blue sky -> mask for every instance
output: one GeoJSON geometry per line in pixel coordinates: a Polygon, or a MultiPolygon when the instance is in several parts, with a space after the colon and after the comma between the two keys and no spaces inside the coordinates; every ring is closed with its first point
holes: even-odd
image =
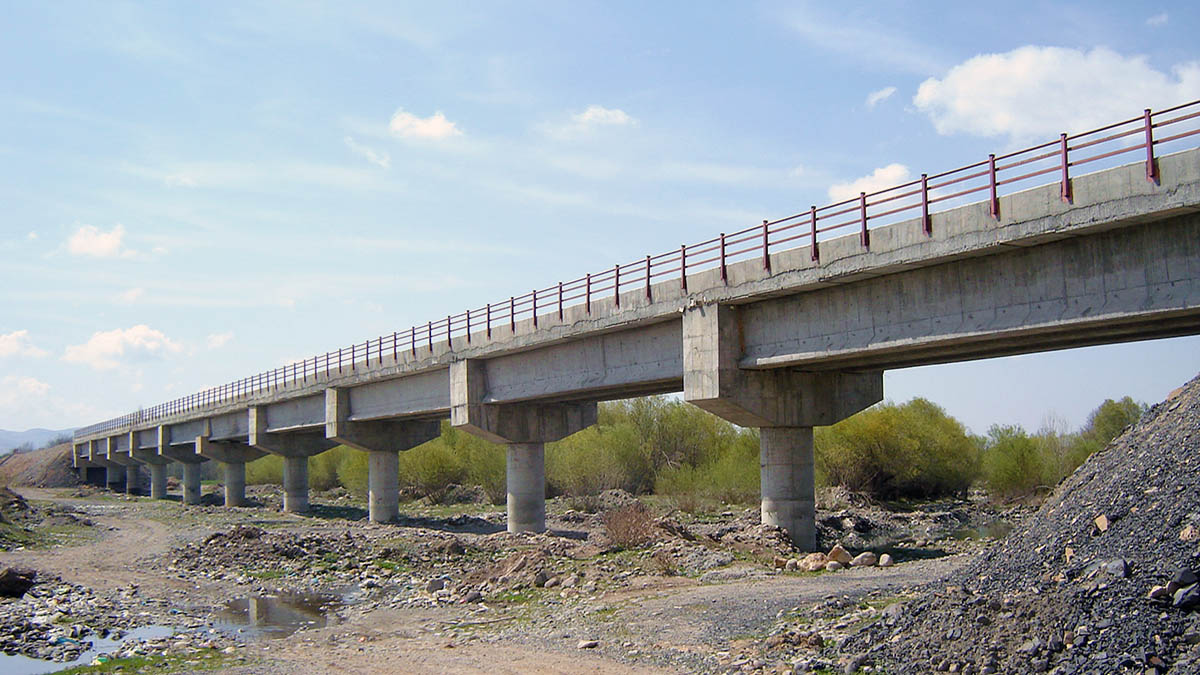
{"type": "MultiPolygon", "coordinates": [[[[0,429],[84,425],[502,297],[828,202],[831,196],[961,165],[1004,150],[1200,97],[1200,59],[1194,38],[1200,12],[1192,3],[1005,3],[874,3],[864,8],[788,2],[151,3],[7,3],[0,34],[0,429]]],[[[1188,338],[889,372],[885,394],[896,401],[926,395],[979,432],[995,421],[1037,428],[1051,418],[1073,429],[1104,398],[1128,394],[1153,403],[1200,370],[1200,339],[1188,338]]]]}

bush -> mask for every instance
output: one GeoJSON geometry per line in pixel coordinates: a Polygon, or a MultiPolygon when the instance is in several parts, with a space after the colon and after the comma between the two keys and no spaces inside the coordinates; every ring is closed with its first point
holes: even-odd
{"type": "Polygon", "coordinates": [[[943,409],[925,399],[916,398],[902,405],[887,403],[874,406],[832,426],[817,429],[815,436],[815,458],[818,475],[826,484],[839,485],[883,499],[904,498],[930,498],[964,494],[978,473],[978,449],[959,422],[945,413],[943,409]]]}
{"type": "Polygon", "coordinates": [[[982,458],[983,477],[993,496],[1014,497],[1028,494],[1047,483],[1046,477],[1049,466],[1046,449],[1037,437],[1032,437],[1018,425],[993,425],[989,430],[982,458]]]}
{"type": "Polygon", "coordinates": [[[438,438],[400,454],[400,487],[411,489],[433,503],[439,503],[448,495],[450,486],[462,483],[467,475],[466,468],[462,460],[442,438],[438,438]]]}
{"type": "Polygon", "coordinates": [[[447,422],[442,422],[441,439],[453,453],[459,457],[466,470],[465,480],[482,488],[488,500],[493,504],[503,504],[506,500],[506,449],[504,445],[492,443],[454,428],[447,422]]]}
{"type": "Polygon", "coordinates": [[[677,507],[684,511],[693,512],[700,510],[706,501],[726,503],[744,504],[757,502],[760,490],[759,443],[757,430],[740,430],[724,452],[720,453],[716,458],[699,467],[688,465],[665,469],[659,473],[655,487],[656,493],[671,496],[677,507]]]}
{"type": "Polygon", "coordinates": [[[367,454],[348,447],[340,445],[308,459],[309,485],[311,490],[320,491],[329,490],[342,485],[339,479],[338,471],[341,464],[355,455],[367,454]]]}
{"type": "Polygon", "coordinates": [[[627,506],[614,509],[605,513],[604,520],[606,534],[616,549],[626,550],[640,548],[653,540],[655,529],[654,521],[645,505],[640,502],[636,502],[627,506]]]}
{"type": "Polygon", "coordinates": [[[369,465],[367,452],[356,451],[348,453],[337,466],[336,472],[337,478],[341,485],[355,496],[361,498],[367,498],[369,490],[369,465]]]}
{"type": "Polygon", "coordinates": [[[268,455],[246,464],[246,484],[250,485],[267,484],[282,485],[283,465],[282,457],[275,455],[268,455]]]}

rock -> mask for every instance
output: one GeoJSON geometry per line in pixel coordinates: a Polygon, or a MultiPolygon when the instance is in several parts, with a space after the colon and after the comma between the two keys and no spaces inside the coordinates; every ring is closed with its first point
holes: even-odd
{"type": "Polygon", "coordinates": [[[459,602],[462,604],[466,604],[478,602],[481,602],[483,598],[481,593],[478,591],[470,591],[461,598],[459,602]]]}
{"type": "Polygon", "coordinates": [[[1193,542],[1200,541],[1200,531],[1194,525],[1188,525],[1182,529],[1179,535],[1179,539],[1185,542],[1193,542]]]}
{"type": "Polygon", "coordinates": [[[1195,573],[1188,569],[1179,569],[1170,580],[1180,588],[1196,584],[1198,580],[1195,573]]]}
{"type": "Polygon", "coordinates": [[[429,579],[425,586],[426,592],[433,593],[445,589],[445,580],[440,578],[429,579]]]}
{"type": "Polygon", "coordinates": [[[1109,528],[1110,524],[1109,520],[1106,515],[1102,514],[1096,517],[1093,522],[1096,528],[1099,532],[1105,532],[1109,528]]]}
{"type": "Polygon", "coordinates": [[[1174,607],[1184,609],[1194,607],[1200,604],[1200,584],[1193,584],[1175,592],[1172,604],[1174,607]]]}
{"type": "Polygon", "coordinates": [[[0,596],[15,598],[21,598],[35,584],[37,574],[34,570],[16,567],[5,567],[0,572],[0,596]]]}
{"type": "Polygon", "coordinates": [[[773,557],[773,565],[775,569],[785,569],[788,561],[788,559],[778,556],[773,557]]]}
{"type": "Polygon", "coordinates": [[[797,571],[799,567],[799,561],[796,559],[789,559],[786,564],[784,569],[787,571],[797,571]]]}
{"type": "Polygon", "coordinates": [[[581,640],[576,644],[577,649],[593,649],[598,647],[599,643],[597,640],[581,640]]]}
{"type": "Polygon", "coordinates": [[[1110,575],[1120,578],[1127,578],[1130,572],[1128,562],[1123,559],[1114,559],[1105,563],[1103,567],[1104,571],[1110,575]]]}
{"type": "Polygon", "coordinates": [[[848,551],[839,544],[836,544],[830,551],[827,556],[830,561],[835,561],[844,566],[850,564],[852,560],[852,557],[848,551]]]}
{"type": "Polygon", "coordinates": [[[827,571],[837,571],[845,568],[845,565],[835,560],[831,560],[823,567],[827,571]]]}
{"type": "Polygon", "coordinates": [[[818,571],[824,568],[828,560],[827,556],[823,553],[819,552],[809,554],[799,562],[798,569],[801,571],[811,572],[818,571]]]}
{"type": "Polygon", "coordinates": [[[878,563],[878,566],[883,567],[890,567],[894,565],[893,557],[889,554],[885,553],[880,556],[878,563]]]}
{"type": "Polygon", "coordinates": [[[547,572],[543,570],[540,570],[534,575],[533,582],[536,587],[545,587],[550,578],[547,572]]]}
{"type": "Polygon", "coordinates": [[[850,565],[854,567],[864,567],[875,566],[878,562],[878,557],[874,552],[866,551],[856,556],[850,561],[850,565]]]}
{"type": "Polygon", "coordinates": [[[1157,585],[1152,587],[1147,596],[1149,599],[1156,600],[1161,600],[1170,598],[1171,595],[1168,591],[1166,586],[1157,585]]]}

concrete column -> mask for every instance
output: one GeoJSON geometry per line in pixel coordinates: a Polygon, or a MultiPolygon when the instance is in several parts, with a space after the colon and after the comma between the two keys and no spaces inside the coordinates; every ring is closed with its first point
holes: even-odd
{"type": "Polygon", "coordinates": [[[374,450],[368,452],[369,519],[372,522],[389,522],[395,520],[399,514],[398,453],[390,450],[374,450]]]}
{"type": "Polygon", "coordinates": [[[195,505],[200,503],[201,499],[201,472],[199,463],[183,463],[183,504],[188,505],[195,505]]]}
{"type": "Polygon", "coordinates": [[[162,463],[150,464],[151,480],[151,497],[154,499],[166,499],[167,495],[167,477],[166,464],[162,463]]]}
{"type": "Polygon", "coordinates": [[[140,479],[141,475],[139,466],[135,464],[130,464],[125,467],[126,476],[125,487],[126,494],[131,495],[137,495],[140,485],[140,479]]]}
{"type": "Polygon", "coordinates": [[[813,427],[833,424],[882,400],[882,372],[805,372],[784,368],[772,370],[750,370],[741,368],[743,328],[738,308],[713,304],[688,307],[683,315],[684,399],[737,425],[760,428],[761,515],[763,523],[784,528],[795,546],[803,550],[815,550],[816,542],[813,455],[813,427]]]}
{"type": "Polygon", "coordinates": [[[488,441],[508,444],[506,468],[508,524],[508,532],[539,532],[545,530],[545,496],[544,443],[559,440],[596,423],[597,407],[595,402],[547,403],[526,402],[516,403],[494,403],[488,393],[486,361],[466,360],[452,363],[450,368],[451,424],[488,441]]]}
{"type": "Polygon", "coordinates": [[[760,429],[761,520],[765,524],[787,529],[793,543],[801,550],[816,550],[813,427],[769,427],[760,429]]]}
{"type": "Polygon", "coordinates": [[[125,473],[125,467],[119,465],[111,464],[106,467],[106,487],[111,490],[118,491],[124,491],[125,473]]]}
{"type": "Polygon", "coordinates": [[[284,456],[283,461],[283,482],[284,492],[283,511],[291,513],[306,513],[309,508],[308,456],[284,456]]]}
{"type": "Polygon", "coordinates": [[[224,476],[225,506],[243,506],[245,502],[245,462],[227,462],[223,464],[224,476]]]}
{"type": "Polygon", "coordinates": [[[507,493],[507,519],[509,532],[540,532],[545,530],[545,489],[544,444],[540,443],[511,443],[507,445],[506,471],[507,493]]]}

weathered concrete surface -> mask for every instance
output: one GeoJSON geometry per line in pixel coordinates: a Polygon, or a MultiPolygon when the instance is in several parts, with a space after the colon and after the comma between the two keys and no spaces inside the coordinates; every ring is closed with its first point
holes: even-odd
{"type": "Polygon", "coordinates": [[[220,462],[223,469],[223,480],[226,506],[245,506],[245,463],[266,456],[266,452],[245,444],[232,441],[214,441],[210,438],[201,436],[196,440],[195,453],[203,458],[220,462]]]}
{"type": "Polygon", "coordinates": [[[324,425],[324,394],[320,398],[308,397],[285,402],[277,406],[254,406],[248,410],[248,445],[283,458],[284,512],[304,513],[309,510],[308,458],[335,447],[336,443],[327,439],[321,431],[324,425]],[[296,429],[292,432],[278,430],[272,431],[272,417],[278,429],[296,429]],[[311,421],[317,417],[320,421],[318,426],[311,421]],[[319,408],[314,408],[314,400],[320,404],[319,408]]]}

